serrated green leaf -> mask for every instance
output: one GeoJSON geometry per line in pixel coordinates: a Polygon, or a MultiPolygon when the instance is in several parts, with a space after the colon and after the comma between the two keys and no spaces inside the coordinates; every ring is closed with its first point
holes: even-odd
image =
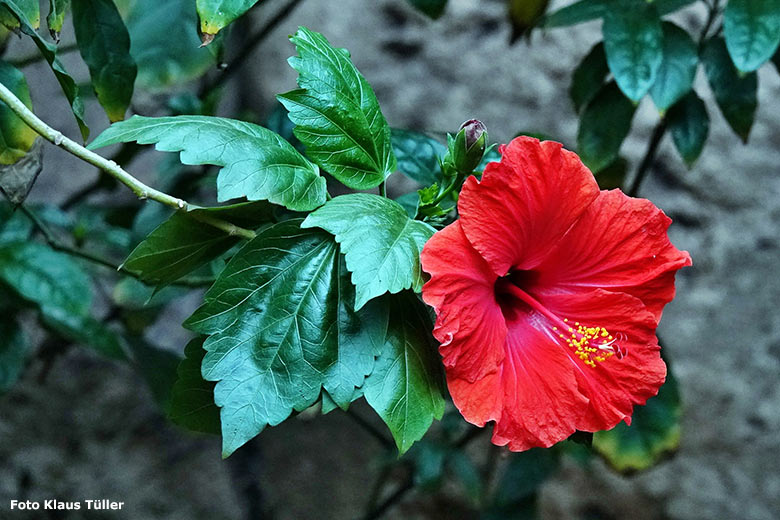
{"type": "Polygon", "coordinates": [[[156,403],[166,414],[170,408],[173,388],[177,378],[177,369],[181,361],[181,356],[169,350],[152,345],[142,338],[136,337],[129,340],[130,349],[132,353],[133,363],[136,369],[142,376],[146,382],[156,403]]]}
{"type": "Polygon", "coordinates": [[[433,19],[437,19],[444,13],[447,4],[447,0],[406,0],[419,11],[433,19]]]}
{"type": "Polygon", "coordinates": [[[177,370],[177,378],[172,389],[168,415],[172,422],[192,431],[214,434],[220,434],[220,414],[219,409],[214,402],[214,391],[215,383],[203,379],[201,372],[201,365],[206,352],[203,348],[204,338],[195,338],[187,344],[184,351],[185,357],[180,363],[177,370]]]}
{"type": "Polygon", "coordinates": [[[386,342],[371,374],[366,378],[363,389],[366,400],[388,426],[401,453],[405,452],[426,433],[434,419],[440,419],[444,412],[443,383],[442,366],[430,333],[431,323],[425,308],[413,294],[404,293],[384,299],[390,307],[390,318],[386,342]]]}
{"type": "Polygon", "coordinates": [[[200,29],[202,33],[207,34],[214,35],[242,15],[260,0],[197,0],[196,5],[200,23],[200,29]]]}
{"type": "Polygon", "coordinates": [[[655,80],[650,90],[653,101],[660,112],[664,112],[687,94],[691,90],[695,76],[698,62],[698,50],[696,44],[685,30],[669,22],[663,22],[663,29],[664,38],[663,45],[663,60],[655,80]]]}
{"type": "MultiPolygon", "coordinates": [[[[29,23],[35,30],[40,26],[40,11],[39,0],[14,0],[14,3],[19,10],[27,19],[29,23]]],[[[20,22],[9,7],[4,6],[0,8],[0,24],[10,29],[20,29],[20,22]]]]}
{"type": "Polygon", "coordinates": [[[119,13],[112,0],[72,0],[73,22],[77,43],[82,57],[89,69],[93,87],[100,103],[105,110],[111,122],[122,120],[131,101],[137,72],[136,64],[130,53],[130,37],[119,13]]]}
{"type": "Polygon", "coordinates": [[[298,56],[288,59],[290,65],[299,72],[298,84],[301,88],[276,97],[288,109],[290,118],[296,125],[295,134],[305,146],[308,157],[341,182],[352,189],[369,189],[377,186],[396,169],[396,159],[391,148],[391,133],[372,88],[350,60],[348,51],[334,47],[320,34],[302,26],[290,40],[296,45],[298,56]]]}
{"type": "Polygon", "coordinates": [[[680,417],[681,413],[679,392],[676,381],[671,372],[668,372],[666,382],[661,388],[658,395],[648,400],[646,406],[636,406],[633,413],[631,427],[621,422],[613,430],[596,432],[593,439],[593,448],[614,468],[618,471],[627,473],[646,469],[654,465],[663,457],[675,451],[679,445],[680,435],[680,417]]]}
{"type": "Polygon", "coordinates": [[[637,2],[629,8],[610,10],[605,14],[603,29],[605,51],[608,65],[620,89],[632,100],[638,101],[646,94],[655,80],[659,68],[663,60],[663,33],[658,12],[653,3],[637,2]]]}
{"type": "MultiPolygon", "coordinates": [[[[543,17],[539,23],[541,27],[549,28],[569,26],[601,18],[610,10],[617,10],[624,6],[627,0],[580,0],[543,17]]],[[[659,15],[664,15],[678,10],[698,0],[654,0],[659,15]]]]}
{"type": "Polygon", "coordinates": [[[321,414],[325,415],[336,409],[340,408],[339,406],[327,392],[323,390],[321,397],[321,414]]]}
{"type": "Polygon", "coordinates": [[[0,316],[0,395],[11,389],[21,375],[27,360],[29,345],[27,340],[21,328],[13,317],[6,315],[0,316]]]}
{"type": "Polygon", "coordinates": [[[57,46],[45,40],[38,35],[31,21],[27,16],[19,0],[0,0],[0,5],[5,6],[20,20],[20,28],[22,32],[30,36],[51,68],[62,89],[69,103],[80,130],[82,137],[86,142],[90,131],[84,119],[84,105],[74,80],[67,72],[57,55],[57,46]]]}
{"type": "Polygon", "coordinates": [[[396,157],[399,171],[416,182],[425,186],[441,181],[442,174],[440,160],[447,153],[447,147],[437,140],[421,132],[392,128],[391,133],[391,139],[392,147],[396,157]]]}
{"type": "Polygon", "coordinates": [[[180,152],[181,163],[189,165],[210,164],[222,166],[217,179],[218,200],[223,201],[244,197],[252,201],[267,200],[295,211],[307,211],[322,205],[326,198],[326,180],[319,175],[319,169],[299,153],[293,146],[276,134],[258,125],[230,119],[205,116],[181,116],[154,118],[133,116],[129,120],[112,125],[89,145],[90,150],[117,143],[136,141],[141,144],[156,144],[157,151],[180,152]]]}
{"type": "MultiPolygon", "coordinates": [[[[25,123],[4,103],[0,101],[0,164],[12,164],[24,157],[31,148],[38,134],[25,123]]],[[[26,80],[22,72],[0,59],[0,82],[15,94],[28,108],[32,110],[32,102],[26,80]]]]}
{"type": "Polygon", "coordinates": [[[600,91],[609,72],[603,42],[599,42],[592,48],[575,70],[572,77],[572,83],[569,91],[571,99],[574,105],[575,111],[579,113],[600,91]]]}
{"type": "Polygon", "coordinates": [[[167,91],[172,87],[199,77],[216,64],[215,55],[207,48],[202,48],[197,31],[198,18],[192,0],[135,0],[129,4],[125,20],[131,38],[131,54],[138,65],[138,75],[136,84],[140,87],[153,91],[167,91]]]}
{"type": "Polygon", "coordinates": [[[772,57],[780,44],[780,0],[729,0],[725,10],[723,23],[725,39],[728,51],[735,66],[742,72],[751,72],[756,70],[772,57]]]}
{"type": "Polygon", "coordinates": [[[61,32],[65,17],[70,7],[70,0],[49,0],[49,11],[46,20],[50,33],[55,41],[59,41],[59,33],[61,32]]]}
{"type": "Polygon", "coordinates": [[[691,92],[672,107],[667,116],[668,123],[675,146],[688,167],[690,168],[700,155],[708,136],[709,130],[709,118],[705,104],[694,92],[691,92]]]}
{"type": "Polygon", "coordinates": [[[595,173],[599,171],[614,161],[617,157],[623,141],[630,130],[632,120],[636,107],[624,96],[614,82],[610,82],[602,88],[598,95],[587,105],[581,116],[577,139],[578,145],[578,151],[584,163],[595,173]]]}
{"type": "Polygon", "coordinates": [[[153,231],[148,237],[135,248],[123,264],[125,268],[138,274],[141,280],[153,285],[167,285],[222,255],[239,242],[240,239],[199,220],[200,214],[222,219],[243,227],[255,227],[272,219],[273,207],[269,204],[260,202],[238,204],[224,207],[195,209],[189,212],[177,212],[153,231]]]}
{"type": "Polygon", "coordinates": [[[299,229],[300,220],[291,220],[270,227],[244,246],[230,261],[205,297],[205,302],[184,324],[192,330],[209,336],[204,345],[207,351],[202,368],[204,379],[216,382],[215,403],[220,406],[223,438],[223,452],[226,457],[256,435],[267,425],[276,425],[286,419],[293,410],[303,410],[315,402],[324,387],[337,402],[343,396],[351,398],[374,367],[374,358],[383,341],[387,322],[380,309],[374,316],[375,307],[367,308],[359,314],[353,311],[354,293],[336,243],[325,232],[299,229]]]}
{"type": "Polygon", "coordinates": [[[395,201],[375,195],[358,193],[336,197],[308,216],[302,225],[303,228],[319,227],[334,235],[345,255],[347,267],[352,273],[352,281],[356,288],[355,308],[359,309],[368,301],[387,292],[396,293],[409,288],[419,292],[423,284],[422,273],[419,257],[425,243],[435,232],[434,228],[422,222],[410,219],[405,209],[395,201]]]}
{"type": "Polygon", "coordinates": [[[731,61],[724,40],[718,37],[708,41],[703,49],[702,58],[707,76],[716,101],[723,115],[733,130],[743,141],[747,142],[754,120],[757,107],[757,73],[740,74],[731,61]]]}

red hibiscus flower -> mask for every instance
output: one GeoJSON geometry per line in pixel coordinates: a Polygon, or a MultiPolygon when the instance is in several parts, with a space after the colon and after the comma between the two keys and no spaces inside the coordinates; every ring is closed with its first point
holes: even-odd
{"type": "Polygon", "coordinates": [[[466,420],[479,426],[494,420],[493,442],[516,451],[550,446],[577,431],[609,430],[622,420],[630,424],[633,407],[656,395],[667,374],[655,333],[663,308],[674,296],[674,275],[679,268],[691,264],[690,256],[671,245],[666,232],[671,220],[649,201],[628,197],[618,190],[600,191],[593,176],[574,153],[562,149],[561,144],[520,137],[503,147],[501,162],[488,164],[481,181],[471,176],[465,183],[458,204],[460,219],[434,235],[422,251],[422,268],[432,276],[423,288],[423,299],[437,311],[434,335],[439,341],[451,396],[466,420]]]}

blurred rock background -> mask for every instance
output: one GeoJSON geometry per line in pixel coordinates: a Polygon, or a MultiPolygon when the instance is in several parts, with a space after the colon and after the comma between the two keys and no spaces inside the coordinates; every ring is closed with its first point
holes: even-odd
{"type": "MultiPolygon", "coordinates": [[[[695,264],[678,275],[678,297],[666,310],[659,330],[679,381],[684,404],[682,442],[678,454],[650,471],[630,477],[617,476],[597,460],[588,470],[570,462],[542,488],[543,519],[774,519],[780,510],[780,284],[780,75],[768,65],[760,70],[759,108],[749,143],[743,146],[717,111],[710,110],[712,134],[695,168],[687,171],[667,136],[655,166],[641,191],[675,220],[670,232],[675,245],[690,252],[695,264]]],[[[361,514],[379,464],[380,446],[340,411],[312,421],[299,416],[264,432],[244,456],[221,462],[218,438],[192,437],[162,419],[142,379],[127,367],[101,360],[82,350],[73,350],[55,363],[45,380],[39,380],[41,367],[34,363],[19,386],[0,401],[0,500],[59,498],[65,500],[108,498],[128,504],[121,513],[33,516],[29,518],[194,519],[257,518],[260,507],[271,511],[276,519],[355,518],[361,514]]],[[[385,116],[393,127],[452,132],[465,120],[475,116],[486,123],[493,141],[505,142],[521,131],[543,132],[574,148],[578,121],[567,95],[572,70],[600,35],[598,22],[533,34],[530,44],[508,45],[510,30],[502,0],[450,0],[446,15],[434,23],[415,12],[403,0],[306,0],[257,50],[225,97],[262,118],[274,107],[274,94],[294,88],[295,75],[285,61],[295,51],[285,37],[302,24],[325,34],[335,45],[350,48],[355,63],[375,88],[385,116]]],[[[55,148],[46,145],[45,168],[30,200],[59,202],[94,178],[95,172],[55,148]]],[[[25,69],[38,115],[74,136],[75,126],[50,72],[42,65],[25,69]]],[[[452,501],[412,493],[388,518],[466,518],[452,501]]],[[[623,152],[635,166],[644,152],[657,116],[650,100],[643,100],[623,152]]],[[[177,325],[198,302],[197,294],[174,306],[153,333],[167,348],[182,349],[187,335],[177,325]]],[[[267,0],[238,31],[259,25],[282,2],[267,0]]],[[[148,180],[158,155],[148,154],[130,169],[148,180]]],[[[94,103],[89,114],[95,136],[108,122],[94,103]]],[[[690,8],[676,15],[684,24],[702,24],[702,13],[690,8]]],[[[710,92],[700,70],[696,88],[712,108],[710,92]]],[[[19,40],[11,50],[19,56],[30,52],[32,47],[19,40]]],[[[84,66],[73,58],[68,67],[85,78],[84,66]]],[[[154,106],[154,98],[139,97],[141,106],[154,106]]],[[[487,437],[480,440],[475,450],[487,450],[487,437]]],[[[229,101],[222,111],[231,116],[229,101]]]]}

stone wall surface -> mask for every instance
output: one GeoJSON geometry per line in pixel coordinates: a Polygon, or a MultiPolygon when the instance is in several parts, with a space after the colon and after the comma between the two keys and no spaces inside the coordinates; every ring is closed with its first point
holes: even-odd
{"type": "MultiPolygon", "coordinates": [[[[760,70],[759,111],[748,145],[741,144],[715,109],[703,76],[695,84],[710,108],[711,135],[700,161],[687,171],[667,137],[642,192],[675,220],[670,231],[673,243],[692,254],[694,265],[679,273],[677,299],[666,308],[660,331],[680,385],[684,404],[682,443],[678,454],[650,471],[630,477],[617,476],[599,462],[587,470],[570,463],[543,488],[542,513],[544,519],[610,518],[702,520],[732,518],[770,520],[780,512],[780,318],[780,237],[780,75],[771,66],[760,70]]],[[[279,519],[357,517],[370,490],[369,476],[376,474],[378,445],[340,413],[312,420],[300,416],[262,434],[249,457],[233,462],[220,461],[218,439],[189,437],[161,419],[141,379],[128,369],[74,350],[57,362],[43,383],[32,369],[19,386],[0,402],[0,501],[16,497],[115,497],[130,504],[126,512],[86,518],[239,519],[249,506],[242,485],[248,470],[259,475],[264,499],[279,519]]],[[[597,23],[535,34],[530,43],[508,46],[509,29],[501,0],[451,0],[447,14],[437,22],[427,21],[400,0],[307,0],[262,45],[239,80],[231,86],[234,96],[261,115],[272,108],[273,94],[294,88],[294,74],[285,61],[294,50],[285,37],[301,24],[323,33],[336,45],[349,48],[356,64],[374,87],[388,121],[394,126],[437,131],[454,131],[462,121],[474,117],[484,120],[494,141],[505,142],[519,131],[543,132],[574,148],[578,124],[567,94],[571,71],[601,34],[597,23]]],[[[91,179],[82,164],[47,146],[46,166],[32,198],[57,200],[91,179]]],[[[30,75],[36,109],[43,118],[76,135],[49,72],[36,66],[30,75]]],[[[623,153],[634,166],[640,160],[658,116],[648,99],[641,103],[623,153]]],[[[414,495],[387,518],[461,518],[444,503],[433,513],[414,495]]],[[[184,337],[173,318],[155,334],[177,349],[184,337]]],[[[701,24],[701,13],[694,8],[676,15],[683,24],[701,24]]],[[[98,111],[90,107],[96,129],[104,124],[98,111]]],[[[261,9],[255,16],[254,26],[268,13],[261,9]]]]}

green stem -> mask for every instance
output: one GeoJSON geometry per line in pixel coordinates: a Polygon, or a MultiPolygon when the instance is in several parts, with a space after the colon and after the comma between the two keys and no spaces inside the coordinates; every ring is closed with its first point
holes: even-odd
{"type": "MultiPolygon", "coordinates": [[[[136,196],[143,200],[150,199],[178,210],[189,210],[195,207],[182,199],[174,197],[144,184],[124,170],[114,161],[105,158],[80,145],[49,126],[39,118],[5,86],[0,83],[0,101],[5,102],[12,111],[30,127],[47,140],[86,162],[97,167],[131,189],[136,196]]],[[[250,240],[256,236],[253,231],[238,227],[228,222],[209,217],[205,218],[197,217],[202,221],[231,234],[250,240]]]]}
{"type": "Polygon", "coordinates": [[[379,195],[386,198],[387,196],[386,187],[386,183],[384,180],[379,186],[379,195]]]}
{"type": "MultiPolygon", "coordinates": [[[[41,234],[48,245],[53,249],[72,256],[83,259],[95,264],[108,268],[126,275],[141,280],[135,272],[129,271],[123,267],[90,252],[75,248],[63,243],[57,239],[51,231],[30,209],[23,205],[19,205],[18,209],[24,213],[34,226],[41,234]]],[[[182,278],[172,284],[185,287],[202,287],[207,286],[213,283],[213,279],[203,278],[182,278]]]]}

